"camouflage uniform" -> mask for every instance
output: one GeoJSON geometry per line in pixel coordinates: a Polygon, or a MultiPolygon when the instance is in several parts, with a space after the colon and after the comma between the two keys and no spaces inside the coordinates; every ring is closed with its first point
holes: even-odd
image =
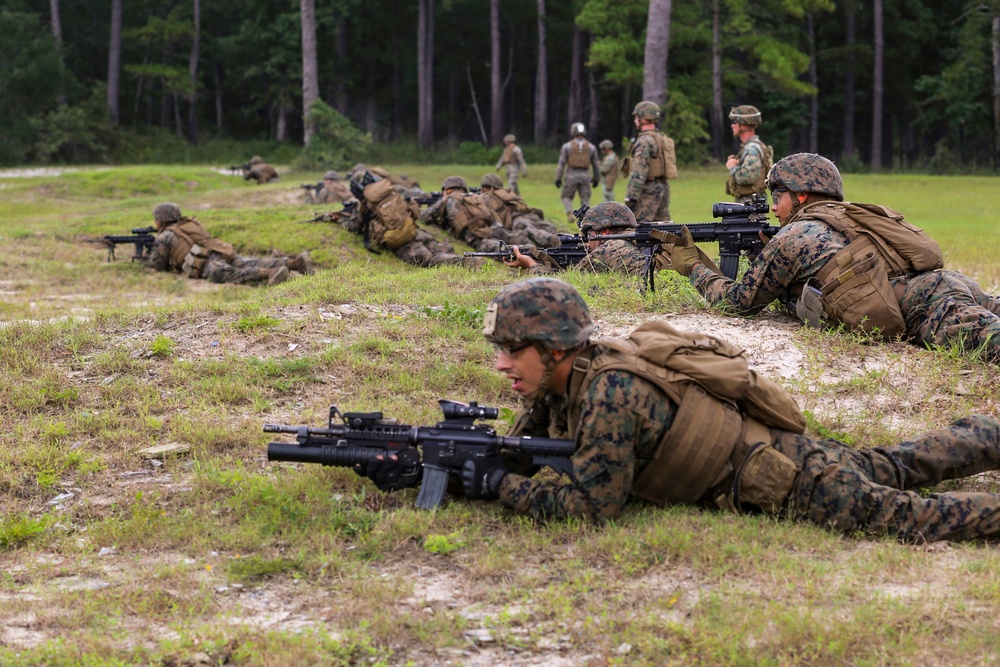
{"type": "MultiPolygon", "coordinates": [[[[614,188],[618,173],[619,167],[619,162],[618,157],[613,151],[605,153],[601,161],[599,169],[602,179],[602,192],[604,201],[615,201],[614,188]]],[[[603,140],[600,145],[601,150],[611,149],[613,145],[609,140],[603,140]]]]}
{"type": "Polygon", "coordinates": [[[591,193],[591,184],[599,180],[600,168],[596,148],[582,136],[578,136],[561,146],[560,156],[557,168],[556,179],[562,185],[560,194],[565,212],[569,218],[574,210],[573,201],[574,195],[578,195],[581,204],[589,204],[591,193]],[[575,151],[584,151],[589,155],[590,174],[587,167],[569,167],[570,154],[575,151]]]}
{"type": "MultiPolygon", "coordinates": [[[[511,435],[573,439],[577,443],[568,480],[540,482],[529,477],[534,472],[517,456],[509,455],[485,473],[496,498],[508,507],[539,519],[579,517],[599,522],[618,518],[636,482],[673,426],[679,408],[663,389],[635,373],[618,368],[595,374],[588,384],[576,382],[578,359],[591,359],[590,365],[608,351],[599,343],[584,343],[594,329],[585,305],[572,287],[554,280],[536,279],[510,285],[491,303],[484,332],[493,344],[507,346],[530,340],[547,350],[582,350],[563,359],[573,367],[562,396],[551,390],[547,378],[527,400],[511,435]],[[570,432],[571,412],[578,415],[575,430],[570,432]]],[[[988,416],[973,415],[894,446],[859,451],[833,439],[818,440],[806,435],[770,428],[770,442],[795,468],[787,497],[771,511],[850,534],[859,531],[911,541],[972,539],[1000,535],[1000,494],[974,493],[944,493],[921,496],[915,489],[1000,468],[1000,422],[988,416]]],[[[701,502],[711,502],[732,485],[733,473],[703,495],[701,502]]]]}
{"type": "Polygon", "coordinates": [[[503,188],[503,183],[499,176],[490,172],[481,178],[481,196],[483,201],[496,215],[499,222],[508,232],[507,243],[520,246],[532,244],[537,247],[552,247],[560,245],[557,229],[554,224],[543,219],[541,210],[527,206],[521,197],[507,188],[503,188]]]}
{"type": "Polygon", "coordinates": [[[346,182],[342,180],[339,174],[334,171],[328,171],[324,176],[323,187],[315,191],[307,191],[307,197],[308,203],[318,203],[333,204],[346,202],[353,197],[350,188],[346,182]]]}
{"type": "MultiPolygon", "coordinates": [[[[184,217],[169,221],[158,220],[158,223],[166,223],[156,237],[147,262],[150,267],[159,271],[183,272],[190,277],[206,279],[210,282],[240,284],[267,281],[272,283],[284,280],[290,270],[296,270],[302,273],[312,273],[312,265],[307,253],[303,253],[295,258],[283,257],[256,258],[247,256],[234,255],[228,260],[219,252],[211,248],[217,244],[231,248],[228,244],[221,244],[211,237],[197,219],[184,217]],[[192,241],[204,249],[199,257],[204,258],[204,263],[194,271],[184,265],[191,259],[192,241]]],[[[172,204],[156,206],[157,211],[172,204]]]]}
{"type": "MultiPolygon", "coordinates": [[[[722,305],[736,314],[753,315],[775,300],[792,308],[807,281],[818,274],[837,252],[849,244],[847,236],[821,221],[793,213],[785,225],[763,249],[738,281],[716,274],[699,263],[694,265],[689,280],[710,304],[722,305]]],[[[954,271],[931,271],[890,278],[904,318],[906,339],[917,345],[946,345],[961,344],[967,352],[983,348],[987,358],[1000,362],[1000,298],[989,296],[970,278],[954,271]]]]}
{"type": "Polygon", "coordinates": [[[458,222],[463,216],[462,205],[458,197],[477,197],[466,192],[459,195],[444,196],[421,213],[419,217],[419,223],[433,223],[448,231],[452,236],[472,247],[477,251],[489,252],[498,250],[500,246],[499,240],[507,241],[509,237],[506,229],[497,222],[494,213],[492,221],[479,220],[460,229],[458,222]]]}
{"type": "Polygon", "coordinates": [[[263,162],[260,157],[254,156],[250,161],[250,169],[244,171],[244,180],[255,180],[258,185],[273,182],[280,181],[277,171],[271,166],[263,162]]]}
{"type": "MultiPolygon", "coordinates": [[[[756,134],[741,145],[740,149],[736,156],[739,162],[736,166],[729,169],[730,178],[728,183],[746,187],[754,186],[758,181],[762,182],[765,174],[761,173],[764,169],[764,152],[767,148],[756,134]]],[[[730,191],[734,189],[727,184],[727,194],[733,194],[736,202],[749,203],[755,194],[766,195],[766,188],[761,187],[758,191],[738,195],[730,191]]]]}
{"type": "Polygon", "coordinates": [[[632,202],[632,208],[637,220],[641,222],[670,220],[670,187],[667,178],[648,179],[650,159],[656,156],[659,149],[656,138],[657,130],[641,131],[630,149],[630,174],[627,185],[625,199],[632,202]]]}
{"type": "Polygon", "coordinates": [[[507,188],[515,194],[519,194],[519,190],[517,184],[519,176],[527,176],[527,167],[524,159],[522,150],[514,143],[516,138],[512,135],[506,135],[503,139],[505,147],[494,169],[498,170],[504,166],[507,178],[507,188]]]}

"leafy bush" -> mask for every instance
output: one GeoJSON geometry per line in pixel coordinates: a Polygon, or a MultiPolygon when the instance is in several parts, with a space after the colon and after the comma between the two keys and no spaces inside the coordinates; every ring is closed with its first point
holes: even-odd
{"type": "Polygon", "coordinates": [[[349,120],[333,108],[321,101],[316,101],[306,120],[315,128],[309,144],[305,148],[297,166],[302,169],[317,169],[343,166],[357,161],[371,142],[371,137],[354,127],[349,120]]]}
{"type": "Polygon", "coordinates": [[[106,84],[98,84],[88,99],[78,105],[64,105],[51,112],[31,121],[38,135],[34,150],[40,162],[56,162],[75,163],[98,162],[111,163],[111,153],[119,142],[118,132],[111,123],[106,107],[106,84]]]}

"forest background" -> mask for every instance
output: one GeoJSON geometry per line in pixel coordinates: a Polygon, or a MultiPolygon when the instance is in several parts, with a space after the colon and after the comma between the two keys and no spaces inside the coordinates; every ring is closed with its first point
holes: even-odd
{"type": "Polygon", "coordinates": [[[307,167],[340,167],[353,160],[483,163],[496,158],[502,134],[516,133],[530,160],[550,162],[572,121],[586,122],[591,140],[612,139],[617,145],[632,132],[630,110],[642,98],[664,104],[664,130],[676,139],[680,159],[687,164],[712,164],[733,150],[726,113],[733,104],[754,104],[763,110],[762,135],[778,155],[812,150],[834,158],[844,171],[899,169],[938,172],[995,171],[1000,161],[1000,3],[995,0],[573,0],[420,0],[410,3],[365,0],[217,3],[183,0],[7,0],[0,13],[0,164],[245,160],[251,153],[307,167]]]}

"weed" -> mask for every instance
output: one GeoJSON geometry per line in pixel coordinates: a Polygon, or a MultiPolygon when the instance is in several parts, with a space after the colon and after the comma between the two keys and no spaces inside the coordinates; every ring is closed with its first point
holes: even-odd
{"type": "Polygon", "coordinates": [[[37,518],[21,515],[8,516],[0,517],[0,548],[4,549],[15,548],[43,534],[52,520],[47,514],[37,518]]]}
{"type": "Polygon", "coordinates": [[[457,531],[447,535],[437,534],[428,535],[423,542],[423,548],[428,552],[440,555],[447,555],[465,547],[467,543],[463,531],[457,531]]]}
{"type": "Polygon", "coordinates": [[[250,315],[242,317],[236,322],[235,327],[240,331],[245,333],[253,331],[269,330],[274,328],[280,324],[281,321],[271,316],[258,314],[256,315],[250,315]]]}
{"type": "Polygon", "coordinates": [[[154,339],[151,344],[150,349],[154,356],[166,357],[172,355],[177,343],[171,339],[159,333],[154,339]]]}

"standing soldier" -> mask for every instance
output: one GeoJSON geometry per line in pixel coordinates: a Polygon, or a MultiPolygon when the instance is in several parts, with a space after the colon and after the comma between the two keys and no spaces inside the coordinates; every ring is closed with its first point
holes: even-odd
{"type": "Polygon", "coordinates": [[[264,163],[262,159],[258,156],[253,156],[249,162],[250,168],[244,170],[244,180],[249,180],[253,179],[259,185],[271,182],[279,182],[278,172],[271,165],[264,163]]]}
{"type": "Polygon", "coordinates": [[[578,192],[581,205],[590,203],[591,187],[596,187],[599,179],[599,165],[596,148],[585,137],[586,131],[583,123],[575,122],[571,127],[572,139],[564,144],[561,149],[555,184],[557,188],[561,188],[561,197],[568,222],[576,224],[576,220],[573,214],[573,197],[578,192]],[[588,169],[592,170],[592,175],[588,175],[588,169]]]}
{"type": "Polygon", "coordinates": [[[522,150],[515,144],[516,138],[514,134],[508,134],[503,137],[503,141],[505,145],[504,151],[498,161],[495,169],[499,171],[502,166],[506,166],[508,189],[515,194],[520,194],[517,184],[519,176],[523,177],[527,177],[527,167],[524,159],[522,150]]]}
{"type": "Polygon", "coordinates": [[[603,198],[605,202],[614,201],[614,186],[617,178],[618,170],[618,157],[613,149],[613,143],[609,140],[604,140],[598,145],[604,156],[600,164],[600,172],[602,179],[602,184],[603,198]]]}
{"type": "Polygon", "coordinates": [[[741,145],[738,154],[728,156],[726,164],[729,174],[726,186],[726,193],[735,197],[742,203],[748,203],[754,195],[766,195],[765,179],[773,163],[773,149],[762,142],[756,131],[761,122],[761,113],[756,107],[749,105],[741,105],[732,109],[729,115],[733,136],[739,138],[741,145]]]}
{"type": "Polygon", "coordinates": [[[629,157],[623,162],[622,176],[628,178],[625,203],[633,212],[638,222],[670,220],[670,190],[668,180],[678,177],[673,140],[656,130],[661,115],[659,105],[650,101],[641,101],[635,107],[633,113],[634,123],[639,132],[630,149],[629,157]]]}

